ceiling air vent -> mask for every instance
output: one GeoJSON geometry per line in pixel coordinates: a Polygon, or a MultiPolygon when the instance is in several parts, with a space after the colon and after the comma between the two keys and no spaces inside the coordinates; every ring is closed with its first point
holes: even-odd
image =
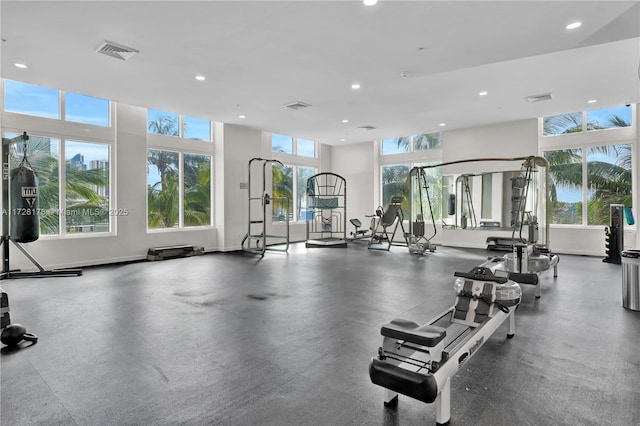
{"type": "Polygon", "coordinates": [[[552,99],[552,95],[549,91],[549,93],[527,96],[525,99],[530,103],[531,103],[550,100],[552,99]]]}
{"type": "Polygon", "coordinates": [[[358,126],[358,129],[367,131],[371,130],[375,130],[377,128],[371,125],[365,125],[363,126],[358,126]]]}
{"type": "Polygon", "coordinates": [[[285,105],[285,107],[296,110],[304,109],[310,107],[310,105],[302,102],[297,101],[285,105]]]}
{"type": "Polygon", "coordinates": [[[112,42],[106,41],[96,49],[96,52],[122,60],[128,60],[132,57],[139,52],[138,50],[114,43],[112,42]]]}

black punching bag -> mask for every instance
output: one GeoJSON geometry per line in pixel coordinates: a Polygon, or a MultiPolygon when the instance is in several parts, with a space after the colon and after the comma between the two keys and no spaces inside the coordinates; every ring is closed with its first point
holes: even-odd
{"type": "Polygon", "coordinates": [[[448,203],[448,215],[454,215],[456,212],[456,198],[455,194],[449,194],[448,203]]]}
{"type": "Polygon", "coordinates": [[[38,177],[25,156],[19,166],[12,170],[10,176],[10,194],[11,198],[10,213],[10,236],[15,242],[26,243],[35,241],[39,238],[38,193],[38,177]]]}

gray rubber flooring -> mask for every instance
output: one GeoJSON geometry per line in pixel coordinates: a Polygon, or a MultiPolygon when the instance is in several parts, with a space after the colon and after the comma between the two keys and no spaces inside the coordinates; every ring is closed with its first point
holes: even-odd
{"type": "MultiPolygon", "coordinates": [[[[367,250],[365,241],[350,243],[349,247],[305,249],[304,244],[293,244],[288,254],[268,253],[263,259],[240,253],[217,253],[190,258],[86,268],[82,277],[15,279],[0,282],[9,296],[12,319],[39,336],[39,343],[13,351],[1,349],[1,425],[435,425],[436,406],[401,396],[397,409],[383,408],[383,389],[370,383],[367,365],[381,344],[380,325],[398,317],[422,323],[454,304],[453,272],[467,271],[483,262],[490,252],[439,247],[435,253],[422,256],[410,255],[406,248],[394,247],[388,252],[367,250]]],[[[452,425],[640,425],[640,313],[621,308],[621,266],[604,263],[598,258],[561,255],[558,279],[549,271],[542,274],[542,297],[535,300],[533,287],[523,287],[523,300],[516,314],[516,337],[507,340],[505,323],[452,379],[452,425]]]]}

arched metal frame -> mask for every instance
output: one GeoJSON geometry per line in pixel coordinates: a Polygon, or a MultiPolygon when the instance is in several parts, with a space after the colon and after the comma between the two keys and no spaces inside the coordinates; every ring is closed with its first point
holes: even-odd
{"type": "Polygon", "coordinates": [[[307,206],[308,210],[306,220],[306,247],[347,247],[346,181],[342,176],[333,173],[324,172],[309,177],[306,184],[307,206]]]}

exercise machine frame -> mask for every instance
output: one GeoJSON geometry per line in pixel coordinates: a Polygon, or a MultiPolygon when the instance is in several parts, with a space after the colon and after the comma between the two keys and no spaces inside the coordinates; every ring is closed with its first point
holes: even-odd
{"type": "Polygon", "coordinates": [[[436,250],[435,245],[430,241],[436,236],[437,232],[429,189],[427,175],[424,168],[418,167],[414,167],[410,170],[409,177],[409,194],[412,194],[409,198],[409,215],[408,232],[406,235],[408,249],[411,254],[423,254],[427,251],[432,252],[436,250]],[[428,205],[430,218],[433,226],[433,234],[429,237],[425,236],[426,226],[427,220],[425,222],[424,211],[423,191],[428,205]],[[419,213],[414,216],[413,195],[417,185],[418,193],[418,207],[419,213]]]}
{"type": "MultiPolygon", "coordinates": [[[[522,166],[527,170],[531,170],[535,167],[540,167],[544,169],[542,181],[543,188],[538,189],[544,193],[541,194],[543,215],[544,243],[536,242],[536,246],[541,247],[549,247],[550,241],[549,235],[551,214],[549,207],[550,203],[550,196],[549,192],[550,184],[549,165],[547,160],[542,156],[528,156],[508,158],[502,157],[492,157],[480,158],[457,160],[436,164],[421,166],[416,168],[423,169],[427,169],[452,165],[479,162],[504,162],[523,161],[522,166]]],[[[516,228],[513,226],[511,240],[516,242],[515,233],[516,228]]],[[[520,220],[520,234],[522,234],[522,226],[524,219],[520,220]]]]}
{"type": "Polygon", "coordinates": [[[241,243],[242,251],[263,256],[267,250],[271,250],[283,252],[288,252],[290,239],[289,222],[290,201],[288,197],[271,197],[266,189],[266,169],[268,164],[277,164],[283,166],[281,161],[270,159],[266,159],[255,157],[248,161],[248,205],[247,209],[248,219],[248,226],[247,231],[241,243]],[[267,234],[267,214],[268,206],[272,204],[272,201],[284,202],[287,214],[285,216],[285,235],[267,234]],[[252,196],[252,181],[251,176],[252,166],[254,162],[260,162],[262,165],[262,179],[261,192],[260,196],[252,196]],[[257,219],[252,218],[252,205],[258,202],[262,203],[259,210],[262,216],[257,219]],[[284,242],[269,243],[267,238],[279,240],[285,239],[284,242]],[[259,227],[258,231],[251,228],[259,227]],[[252,242],[255,242],[255,247],[252,247],[252,242]]]}
{"type": "Polygon", "coordinates": [[[375,223],[375,229],[372,230],[372,234],[368,244],[368,249],[381,250],[389,251],[392,244],[394,244],[394,239],[399,225],[401,229],[403,237],[406,243],[407,234],[403,226],[404,214],[402,210],[401,204],[404,198],[403,196],[397,195],[392,197],[384,212],[375,223]],[[390,237],[387,228],[393,226],[393,231],[390,237]]]}
{"type": "Polygon", "coordinates": [[[2,217],[2,236],[0,242],[2,246],[2,272],[0,272],[0,279],[58,276],[77,276],[82,275],[82,269],[73,269],[75,268],[48,270],[43,266],[18,242],[13,239],[10,235],[10,228],[9,224],[10,216],[10,186],[9,182],[10,172],[9,148],[11,144],[23,142],[25,145],[25,154],[27,148],[26,144],[30,137],[24,131],[22,135],[9,139],[3,138],[1,150],[2,162],[2,206],[4,210],[2,217]],[[28,260],[38,268],[38,271],[23,271],[10,269],[10,242],[23,253],[28,260]]]}
{"type": "Polygon", "coordinates": [[[346,181],[342,176],[329,172],[322,172],[309,177],[306,182],[307,200],[307,207],[312,215],[307,214],[306,221],[306,247],[324,247],[347,248],[346,225],[346,181]]]}

